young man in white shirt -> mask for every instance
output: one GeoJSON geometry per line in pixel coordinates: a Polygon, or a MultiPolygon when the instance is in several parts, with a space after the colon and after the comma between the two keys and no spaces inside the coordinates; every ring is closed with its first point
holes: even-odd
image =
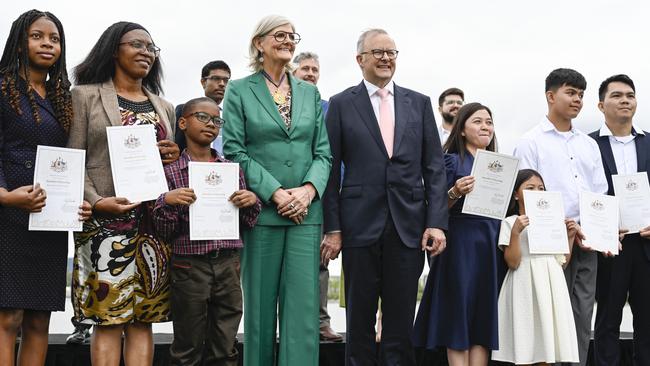
{"type": "MultiPolygon", "coordinates": [[[[572,121],[579,113],[583,105],[583,99],[586,82],[585,78],[575,70],[562,68],[552,71],[546,78],[546,96],[548,107],[548,113],[539,124],[525,134],[515,148],[514,155],[520,159],[520,169],[536,169],[544,179],[547,191],[560,191],[563,196],[565,215],[568,219],[579,220],[579,194],[581,190],[604,194],[608,189],[598,146],[594,140],[585,133],[575,128],[572,121]]],[[[596,253],[583,246],[579,237],[573,247],[572,258],[565,271],[566,278],[574,314],[579,351],[580,365],[586,365],[591,332],[591,321],[595,299],[597,260],[596,253]]]]}
{"type": "MultiPolygon", "coordinates": [[[[598,305],[594,333],[594,365],[599,366],[617,365],[620,361],[620,347],[619,340],[622,315],[626,300],[630,305],[633,316],[634,339],[633,352],[633,364],[637,366],[650,364],[650,227],[646,227],[638,233],[626,234],[622,241],[622,250],[617,257],[610,258],[598,255],[597,295],[598,305]]],[[[645,132],[633,123],[637,102],[634,82],[626,75],[614,75],[603,81],[599,89],[599,99],[598,108],[604,114],[605,122],[600,129],[590,134],[596,141],[600,149],[609,187],[608,194],[614,195],[611,175],[619,174],[633,174],[639,172],[647,172],[650,167],[650,139],[645,132]]]]}

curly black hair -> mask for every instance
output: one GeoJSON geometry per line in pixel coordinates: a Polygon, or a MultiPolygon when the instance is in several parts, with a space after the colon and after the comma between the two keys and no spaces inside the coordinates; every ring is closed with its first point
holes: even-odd
{"type": "Polygon", "coordinates": [[[47,96],[54,110],[58,122],[68,133],[73,115],[70,88],[65,60],[65,38],[63,26],[58,18],[51,13],[33,9],[22,14],[13,22],[0,62],[0,75],[3,79],[0,88],[3,97],[7,98],[11,106],[17,114],[22,115],[19,101],[20,91],[18,87],[22,73],[26,77],[27,93],[31,107],[33,116],[36,122],[40,123],[41,119],[38,110],[30,82],[30,62],[28,54],[28,29],[38,19],[45,18],[53,22],[58,30],[60,38],[61,53],[57,61],[48,69],[48,77],[45,84],[47,96]]]}

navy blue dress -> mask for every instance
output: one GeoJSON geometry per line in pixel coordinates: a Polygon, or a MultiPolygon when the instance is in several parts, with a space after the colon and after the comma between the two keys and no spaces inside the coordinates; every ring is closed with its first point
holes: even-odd
{"type": "MultiPolygon", "coordinates": [[[[414,326],[414,346],[430,349],[445,347],[456,350],[467,350],[473,345],[480,345],[492,350],[498,348],[497,300],[498,297],[496,249],[500,225],[500,220],[465,214],[461,213],[463,202],[461,198],[450,210],[446,249],[432,264],[414,326]]],[[[444,154],[448,188],[452,187],[459,178],[470,175],[474,157],[468,152],[462,162],[457,154],[444,154]]]]}
{"type": "MultiPolygon", "coordinates": [[[[16,208],[0,206],[0,308],[14,308],[47,311],[62,311],[65,307],[65,302],[67,255],[67,232],[55,232],[28,231],[28,212],[16,208]]],[[[34,167],[37,145],[65,147],[68,136],[59,124],[49,101],[40,97],[37,93],[33,92],[41,120],[38,124],[33,117],[32,110],[26,92],[25,81],[17,83],[21,93],[19,101],[22,115],[18,115],[13,109],[6,98],[0,92],[0,186],[10,191],[19,187],[33,184],[34,167]]]]}

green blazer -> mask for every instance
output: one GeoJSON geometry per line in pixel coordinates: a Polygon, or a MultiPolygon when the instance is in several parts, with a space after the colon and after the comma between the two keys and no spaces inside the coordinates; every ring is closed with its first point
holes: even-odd
{"type": "Polygon", "coordinates": [[[257,223],[261,225],[295,225],[292,221],[277,214],[277,207],[271,200],[272,194],[279,188],[294,188],[309,182],[313,184],[317,192],[303,224],[320,224],[322,220],[322,208],[320,199],[326,187],[331,167],[331,157],[328,136],[324,123],[320,95],[315,86],[289,75],[292,96],[291,105],[291,127],[288,131],[267,88],[263,75],[258,72],[242,79],[229,82],[224,99],[223,116],[226,121],[223,127],[223,150],[226,158],[239,163],[245,174],[247,186],[256,193],[264,204],[257,223]]]}

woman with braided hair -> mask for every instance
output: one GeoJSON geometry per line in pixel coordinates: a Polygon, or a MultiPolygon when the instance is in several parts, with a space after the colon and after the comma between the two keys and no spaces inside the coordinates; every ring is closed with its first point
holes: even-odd
{"type": "MultiPolygon", "coordinates": [[[[28,217],[30,212],[39,212],[46,204],[47,194],[38,184],[33,185],[35,160],[37,145],[65,147],[72,118],[70,86],[66,72],[64,31],[60,22],[52,13],[30,10],[13,22],[0,62],[0,234],[0,325],[0,365],[14,365],[16,335],[21,329],[22,339],[18,355],[19,364],[44,365],[48,344],[48,332],[50,311],[64,311],[67,258],[67,232],[28,231],[28,217]]],[[[86,201],[79,209],[80,219],[91,217],[90,206],[86,201]]]]}

